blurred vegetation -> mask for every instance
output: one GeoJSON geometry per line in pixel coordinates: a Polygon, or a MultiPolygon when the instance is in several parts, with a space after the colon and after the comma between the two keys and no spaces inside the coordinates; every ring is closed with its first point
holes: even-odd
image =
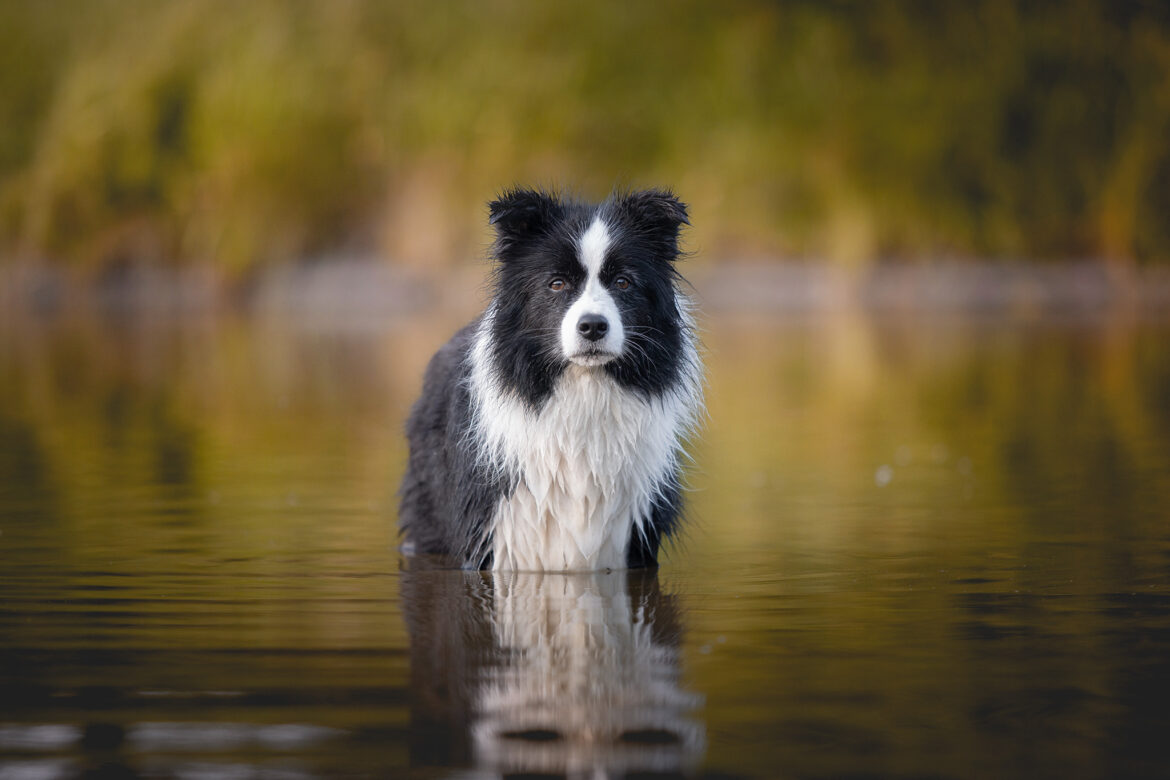
{"type": "Polygon", "coordinates": [[[692,246],[706,254],[811,256],[843,263],[946,256],[1088,258],[1144,263],[1170,260],[1170,8],[1161,2],[1082,0],[1067,2],[679,2],[662,4],[600,0],[587,4],[455,0],[445,3],[329,2],[0,1],[0,6],[0,257],[42,259],[94,270],[128,263],[213,264],[232,276],[291,259],[371,251],[408,264],[445,264],[476,257],[486,243],[482,203],[501,187],[517,182],[572,186],[597,197],[616,184],[672,185],[693,205],[692,246]]]}

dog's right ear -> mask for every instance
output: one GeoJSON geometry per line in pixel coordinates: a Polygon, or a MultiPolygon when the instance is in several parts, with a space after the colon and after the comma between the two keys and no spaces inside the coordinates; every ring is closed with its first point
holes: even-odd
{"type": "Polygon", "coordinates": [[[529,237],[543,233],[548,227],[563,211],[562,203],[554,196],[541,191],[521,188],[516,188],[503,192],[500,197],[489,204],[490,222],[497,232],[497,251],[502,254],[517,242],[529,237]]]}

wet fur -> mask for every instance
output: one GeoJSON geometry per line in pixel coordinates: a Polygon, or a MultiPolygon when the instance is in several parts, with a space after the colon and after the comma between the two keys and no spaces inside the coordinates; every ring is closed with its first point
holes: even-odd
{"type": "Polygon", "coordinates": [[[687,220],[685,207],[671,194],[656,190],[617,195],[595,206],[529,190],[514,190],[491,204],[491,218],[497,232],[492,300],[484,314],[453,337],[432,359],[406,429],[412,452],[401,489],[400,527],[416,551],[452,555],[466,567],[505,570],[588,570],[654,565],[662,539],[676,530],[681,508],[681,442],[690,433],[701,407],[701,370],[689,307],[673,264],[679,258],[678,231],[687,220]],[[608,352],[600,357],[578,352],[593,345],[575,338],[573,326],[581,312],[602,312],[615,323],[599,344],[608,352]],[[565,280],[565,294],[549,290],[553,277],[565,280]],[[631,280],[628,289],[617,289],[618,276],[631,280]]]}

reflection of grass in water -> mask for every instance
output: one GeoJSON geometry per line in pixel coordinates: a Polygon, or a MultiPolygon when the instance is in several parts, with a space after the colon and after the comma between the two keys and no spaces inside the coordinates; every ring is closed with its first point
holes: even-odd
{"type": "MultiPolygon", "coordinates": [[[[1158,327],[1129,330],[1124,323],[1067,326],[934,320],[802,319],[741,321],[707,318],[710,418],[696,443],[687,546],[670,554],[660,577],[678,581],[686,608],[681,689],[705,693],[711,765],[775,770],[741,741],[803,747],[793,760],[830,762],[848,752],[806,749],[829,741],[872,750],[868,734],[890,739],[909,775],[935,768],[913,748],[915,736],[968,712],[971,702],[1018,700],[1013,682],[978,666],[1078,681],[1083,670],[1115,677],[1130,657],[1098,642],[1118,625],[1105,601],[1074,599],[1104,584],[1135,590],[1165,580],[1164,509],[1170,501],[1170,355],[1158,327]],[[891,709],[924,715],[891,730],[891,709]],[[881,463],[896,474],[883,489],[872,478],[881,463]],[[987,694],[987,678],[1006,687],[987,694]]],[[[393,493],[405,459],[400,423],[417,390],[424,361],[459,322],[368,332],[319,332],[228,320],[188,328],[87,321],[24,324],[0,331],[0,547],[0,572],[63,572],[76,588],[117,583],[120,597],[198,596],[168,612],[150,613],[119,632],[79,635],[74,618],[58,629],[87,650],[102,642],[174,647],[346,648],[405,646],[403,623],[392,614],[401,579],[384,570],[393,537],[393,493]]],[[[264,657],[261,681],[282,673],[348,690],[401,684],[405,660],[348,653],[344,656],[264,657]]],[[[205,663],[191,678],[216,681],[198,690],[252,690],[258,665],[205,663]]],[[[331,696],[324,724],[349,729],[370,711],[331,696]]],[[[46,614],[12,622],[14,648],[45,641],[46,614]]],[[[147,663],[126,666],[138,690],[157,689],[157,673],[147,663]]],[[[8,576],[14,586],[43,590],[52,578],[8,576]]],[[[419,648],[440,670],[462,660],[419,648]]],[[[1130,624],[1145,643],[1149,616],[1130,624]]],[[[1019,691],[1034,698],[1036,682],[1029,674],[1019,691]]]]}
{"type": "MultiPolygon", "coordinates": [[[[1123,323],[976,322],[925,318],[879,321],[846,318],[821,322],[714,324],[708,329],[710,422],[696,445],[689,542],[683,556],[670,556],[663,575],[690,582],[687,666],[696,679],[715,681],[706,712],[710,724],[775,724],[751,733],[756,739],[798,745],[793,762],[824,762],[809,774],[845,774],[832,764],[839,751],[808,750],[807,739],[852,746],[876,735],[901,739],[887,729],[889,714],[915,699],[940,708],[913,731],[960,733],[947,719],[964,716],[963,690],[938,685],[939,680],[1000,680],[996,672],[1021,668],[1017,659],[1044,657],[1045,666],[1023,673],[1025,689],[1046,677],[1077,680],[1085,637],[1091,648],[1111,627],[1097,594],[1113,588],[1140,591],[1165,583],[1165,508],[1170,500],[1170,359],[1163,326],[1132,330],[1123,323]],[[971,650],[974,641],[1000,643],[985,657],[971,650]],[[882,464],[895,475],[883,488],[873,478],[882,464]],[[770,632],[760,632],[762,610],[771,614],[770,632]]],[[[747,760],[723,740],[713,738],[709,762],[720,766],[747,760]]],[[[930,765],[918,751],[890,750],[894,763],[930,765]]],[[[977,683],[968,687],[976,701],[995,696],[977,683]]],[[[970,753],[977,767],[983,747],[970,753]]]]}
{"type": "Polygon", "coordinates": [[[800,556],[847,556],[859,545],[899,556],[968,548],[972,539],[1009,546],[1038,534],[1108,536],[1117,523],[1127,523],[1139,534],[1158,527],[1158,509],[1170,501],[1170,483],[1162,476],[1169,462],[1164,377],[1170,364],[1158,349],[1159,327],[1133,332],[1123,325],[1053,327],[1040,324],[916,320],[875,325],[867,320],[841,318],[813,327],[779,328],[756,322],[749,331],[712,329],[708,339],[710,358],[709,425],[697,445],[692,507],[700,523],[702,557],[736,557],[750,550],[766,550],[762,557],[788,556],[798,569],[800,556]],[[888,479],[875,481],[879,468],[888,479]]]}
{"type": "MultiPolygon", "coordinates": [[[[1020,322],[999,325],[931,319],[876,324],[862,316],[815,321],[738,323],[725,317],[708,319],[709,421],[694,443],[689,506],[695,522],[670,560],[724,560],[752,549],[765,557],[844,554],[860,544],[902,555],[980,537],[1009,544],[1034,532],[1100,534],[1103,521],[1148,530],[1169,501],[1170,364],[1157,326],[1131,331],[1121,323],[1055,328],[1020,322]],[[875,484],[875,472],[886,465],[892,474],[885,486],[875,484]]],[[[326,550],[332,534],[368,534],[372,544],[390,543],[396,488],[406,455],[400,424],[417,393],[426,358],[457,324],[440,320],[376,331],[322,333],[221,320],[212,327],[151,324],[132,329],[86,320],[47,327],[28,321],[0,343],[0,476],[19,516],[49,516],[82,529],[57,540],[85,555],[87,537],[113,521],[119,537],[144,544],[149,534],[133,530],[142,507],[171,507],[242,555],[260,555],[292,529],[305,534],[305,550],[326,550]]]]}
{"type": "Polygon", "coordinates": [[[695,206],[694,245],[703,249],[826,255],[840,262],[918,253],[1165,258],[1170,242],[1163,219],[1170,115],[1163,65],[1170,50],[1165,24],[1150,10],[1117,11],[1105,2],[1023,9],[992,2],[921,7],[861,4],[850,9],[809,4],[716,6],[691,2],[673,6],[669,19],[653,4],[416,4],[156,4],[132,2],[61,9],[51,4],[7,4],[0,17],[0,240],[5,246],[91,266],[126,260],[212,262],[236,274],[259,264],[358,244],[410,262],[448,261],[480,250],[482,201],[499,187],[516,181],[577,182],[592,195],[625,180],[673,183],[695,206]]]}

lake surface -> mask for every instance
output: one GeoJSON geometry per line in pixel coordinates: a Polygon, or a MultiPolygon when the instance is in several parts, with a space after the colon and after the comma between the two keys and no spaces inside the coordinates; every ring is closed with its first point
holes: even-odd
{"type": "Polygon", "coordinates": [[[689,530],[657,573],[499,576],[444,570],[396,551],[394,495],[406,455],[401,428],[428,356],[459,323],[437,316],[360,326],[224,316],[176,321],[139,317],[9,318],[0,327],[0,778],[114,777],[223,778],[568,776],[573,777],[1153,777],[1170,773],[1170,326],[1126,317],[886,317],[843,313],[782,318],[711,314],[706,321],[709,420],[693,448],[689,530]]]}

